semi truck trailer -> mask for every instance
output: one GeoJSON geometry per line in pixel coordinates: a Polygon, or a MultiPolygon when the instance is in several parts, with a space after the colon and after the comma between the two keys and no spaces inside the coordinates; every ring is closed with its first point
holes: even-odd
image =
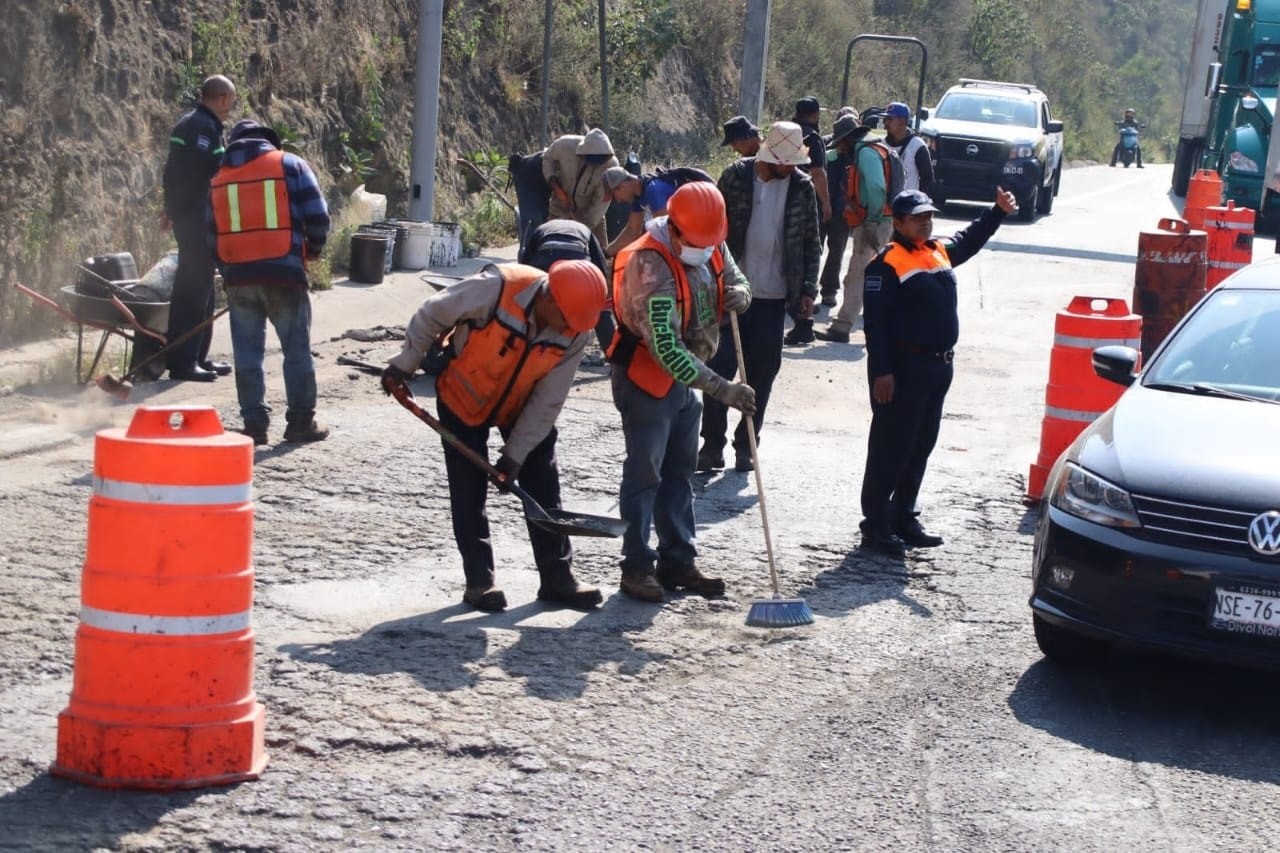
{"type": "Polygon", "coordinates": [[[1199,0],[1171,188],[1179,197],[1186,194],[1190,178],[1197,169],[1215,170],[1223,181],[1224,199],[1257,211],[1261,220],[1280,221],[1280,193],[1266,191],[1267,178],[1279,164],[1267,165],[1280,73],[1280,0],[1199,0]]]}

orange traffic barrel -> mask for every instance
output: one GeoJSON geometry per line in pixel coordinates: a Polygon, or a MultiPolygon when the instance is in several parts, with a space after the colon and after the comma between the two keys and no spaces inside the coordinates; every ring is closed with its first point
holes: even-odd
{"type": "Polygon", "coordinates": [[[107,788],[185,789],[256,779],[265,765],[265,710],[252,692],[254,635],[251,625],[253,581],[251,488],[254,445],[249,437],[225,432],[213,407],[139,407],[127,430],[109,429],[97,433],[72,690],[68,707],[58,717],[57,755],[52,774],[107,788]]]}
{"type": "Polygon", "coordinates": [[[1189,180],[1182,216],[1193,228],[1203,229],[1205,212],[1210,207],[1222,205],[1223,184],[1220,177],[1216,171],[1209,169],[1198,169],[1189,180]]]}
{"type": "Polygon", "coordinates": [[[1252,263],[1253,238],[1255,231],[1255,211],[1248,208],[1236,208],[1234,201],[1228,200],[1224,206],[1211,206],[1205,212],[1205,230],[1208,236],[1208,254],[1206,278],[1207,290],[1215,287],[1233,273],[1252,263]]]}
{"type": "Polygon", "coordinates": [[[1098,377],[1092,369],[1092,351],[1098,347],[1112,345],[1139,347],[1143,318],[1132,313],[1123,299],[1077,296],[1055,318],[1054,343],[1051,354],[1039,453],[1028,475],[1027,501],[1035,501],[1041,499],[1049,470],[1061,454],[1090,423],[1114,404],[1124,389],[1120,386],[1098,377]]]}
{"type": "Polygon", "coordinates": [[[1160,219],[1158,232],[1140,232],[1133,298],[1133,308],[1143,319],[1141,352],[1145,360],[1149,360],[1155,350],[1177,323],[1204,296],[1207,270],[1207,233],[1191,229],[1186,220],[1160,219]]]}

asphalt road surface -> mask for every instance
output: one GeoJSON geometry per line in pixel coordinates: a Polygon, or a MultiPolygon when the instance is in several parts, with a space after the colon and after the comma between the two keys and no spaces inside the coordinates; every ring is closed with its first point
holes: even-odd
{"type": "MultiPolygon", "coordinates": [[[[1077,295],[1130,298],[1138,233],[1172,214],[1168,166],[1126,171],[1095,167],[1067,171],[1053,214],[1032,224],[1007,222],[982,254],[961,268],[961,337],[943,429],[921,497],[922,521],[947,544],[896,560],[859,553],[856,523],[869,413],[862,341],[788,349],[761,438],[761,468],[784,596],[803,597],[817,617],[813,626],[763,631],[743,624],[751,602],[770,593],[755,481],[732,471],[698,480],[700,566],[729,582],[725,600],[683,596],[653,607],[617,593],[616,541],[577,539],[577,574],[606,588],[605,606],[590,614],[542,607],[518,503],[496,495],[489,506],[508,612],[484,616],[461,605],[462,573],[452,542],[439,439],[378,391],[375,379],[334,363],[341,353],[380,362],[396,344],[319,340],[323,415],[335,429],[329,441],[308,447],[273,446],[255,453],[256,691],[266,708],[269,766],[259,781],[169,795],[97,790],[50,777],[58,715],[69,699],[94,428],[133,411],[91,400],[97,389],[33,388],[0,400],[0,433],[51,436],[0,462],[0,848],[150,850],[536,849],[541,850],[1274,850],[1280,832],[1275,678],[1127,653],[1094,671],[1064,670],[1040,658],[1026,602],[1034,511],[1022,503],[1028,468],[1036,456],[1055,312],[1077,295]]],[[[623,442],[603,367],[584,367],[559,424],[567,508],[614,514],[623,442]]],[[[214,403],[228,427],[239,426],[230,381],[203,388],[162,383],[135,394],[151,404],[214,403]]],[[[960,227],[979,209],[952,205],[937,232],[960,227]]],[[[381,320],[405,323],[412,301],[381,320]]]]}

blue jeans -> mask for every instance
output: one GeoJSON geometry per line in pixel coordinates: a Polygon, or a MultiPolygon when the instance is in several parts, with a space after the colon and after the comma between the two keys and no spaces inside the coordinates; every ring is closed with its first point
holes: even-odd
{"type": "Polygon", "coordinates": [[[311,302],[306,287],[281,285],[236,285],[226,287],[233,348],[236,386],[244,427],[253,431],[264,431],[269,427],[271,408],[266,404],[264,366],[266,325],[268,320],[276,331],[283,353],[283,370],[287,404],[286,419],[289,424],[306,428],[314,416],[317,396],[315,374],[310,348],[311,302]]]}
{"type": "Polygon", "coordinates": [[[702,402],[697,392],[677,382],[661,400],[636,387],[627,377],[624,368],[616,365],[612,373],[613,400],[621,415],[626,450],[620,492],[620,514],[629,525],[623,539],[621,567],[624,573],[654,573],[655,567],[675,569],[692,566],[696,556],[692,480],[695,470],[702,402]],[[648,546],[651,526],[657,533],[657,550],[648,546]]]}

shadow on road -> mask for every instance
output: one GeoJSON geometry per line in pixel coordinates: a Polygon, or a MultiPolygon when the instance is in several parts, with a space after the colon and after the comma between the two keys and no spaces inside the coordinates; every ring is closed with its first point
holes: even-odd
{"type": "Polygon", "coordinates": [[[1080,746],[1136,763],[1153,763],[1248,781],[1280,782],[1280,743],[1277,739],[1276,708],[1280,700],[1280,680],[1274,676],[1148,654],[1122,653],[1091,669],[1072,669],[1041,660],[1022,675],[1007,702],[1018,721],[1080,746]]]}
{"type": "Polygon", "coordinates": [[[571,627],[548,627],[521,623],[550,608],[538,601],[483,616],[461,603],[430,612],[381,623],[357,637],[316,644],[285,644],[279,650],[297,662],[322,664],[338,672],[368,675],[406,673],[432,692],[448,692],[475,687],[487,662],[498,665],[511,677],[524,680],[527,694],[545,699],[568,700],[582,696],[589,673],[607,664],[616,663],[620,672],[634,674],[650,664],[662,662],[667,657],[638,648],[629,635],[647,629],[661,608],[632,601],[619,593],[607,599],[603,607],[582,614],[571,627]],[[492,653],[488,643],[494,629],[514,631],[518,634],[515,644],[492,653]]]}
{"type": "MultiPolygon", "coordinates": [[[[188,806],[199,797],[210,797],[209,790],[164,793],[99,789],[56,778],[46,772],[23,786],[0,797],[0,825],[5,828],[0,847],[17,850],[71,850],[118,849],[123,838],[132,835],[144,835],[159,825],[168,813],[188,806]]],[[[235,785],[214,790],[225,791],[233,790],[235,785]]]]}
{"type": "Polygon", "coordinates": [[[817,574],[809,587],[798,591],[816,614],[831,616],[843,616],[861,607],[887,600],[899,601],[915,616],[929,618],[933,617],[933,611],[910,595],[908,589],[909,581],[908,568],[903,558],[895,558],[873,554],[862,550],[855,550],[847,554],[840,563],[817,574]]]}

